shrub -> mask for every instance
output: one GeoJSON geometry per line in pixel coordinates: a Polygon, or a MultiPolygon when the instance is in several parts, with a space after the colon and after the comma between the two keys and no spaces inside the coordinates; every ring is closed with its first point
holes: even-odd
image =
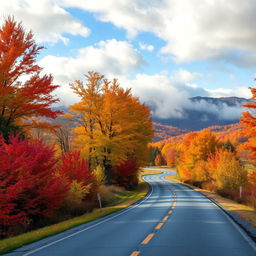
{"type": "Polygon", "coordinates": [[[60,178],[55,175],[55,170],[56,160],[54,156],[54,150],[44,144],[40,141],[33,141],[21,140],[17,137],[11,137],[8,145],[2,137],[0,141],[0,198],[0,224],[3,228],[9,226],[13,226],[19,224],[25,225],[34,220],[41,215],[42,216],[49,216],[59,207],[61,200],[65,197],[68,187],[62,184],[60,178]]]}
{"type": "Polygon", "coordinates": [[[114,172],[117,184],[124,187],[128,189],[132,188],[138,184],[138,179],[137,175],[138,173],[138,169],[137,165],[134,161],[130,160],[126,160],[118,165],[114,166],[114,172]]]}

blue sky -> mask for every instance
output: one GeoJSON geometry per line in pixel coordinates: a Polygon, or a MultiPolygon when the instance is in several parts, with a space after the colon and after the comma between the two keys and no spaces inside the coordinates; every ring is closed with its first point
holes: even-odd
{"type": "Polygon", "coordinates": [[[77,79],[83,79],[83,74],[92,70],[100,72],[110,79],[114,77],[119,79],[121,86],[132,88],[133,94],[140,97],[141,101],[155,105],[157,116],[164,118],[175,116],[183,111],[174,112],[183,108],[188,102],[188,98],[194,96],[210,96],[214,97],[231,96],[250,97],[248,87],[253,85],[256,63],[256,35],[254,25],[255,17],[256,1],[252,0],[143,0],[93,0],[10,0],[0,2],[1,23],[7,15],[13,15],[17,21],[22,21],[24,26],[33,31],[38,44],[44,45],[47,49],[43,50],[38,59],[40,65],[44,68],[44,72],[53,74],[56,83],[61,85],[57,94],[61,97],[61,104],[68,105],[78,100],[67,85],[77,79]]]}

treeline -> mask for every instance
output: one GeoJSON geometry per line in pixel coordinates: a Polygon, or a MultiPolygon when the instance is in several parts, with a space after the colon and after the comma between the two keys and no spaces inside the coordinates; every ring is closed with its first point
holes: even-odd
{"type": "MultiPolygon", "coordinates": [[[[255,127],[255,119],[249,111],[246,111],[241,118],[241,127],[234,129],[231,127],[229,135],[222,131],[218,133],[206,129],[198,132],[192,132],[182,136],[153,144],[150,147],[150,162],[154,165],[167,165],[173,167],[175,166],[179,177],[184,182],[198,186],[198,187],[213,191],[237,201],[242,202],[256,208],[256,180],[255,127]],[[227,138],[233,141],[227,140],[227,138]]],[[[249,109],[256,107],[253,102],[243,106],[249,109]]],[[[256,96],[255,89],[251,89],[254,97],[256,96]]]]}
{"type": "Polygon", "coordinates": [[[21,24],[9,16],[0,30],[0,199],[0,236],[5,237],[26,231],[36,227],[54,222],[57,215],[61,215],[59,219],[78,215],[90,210],[97,205],[97,192],[104,191],[103,186],[112,184],[129,189],[135,188],[138,182],[137,174],[140,166],[148,162],[147,144],[152,140],[152,122],[149,109],[139,102],[138,98],[133,97],[130,90],[121,88],[116,79],[110,81],[97,72],[89,72],[85,77],[85,81],[76,81],[70,86],[81,100],[70,107],[70,111],[64,115],[59,111],[55,111],[50,107],[59,100],[54,94],[58,86],[53,84],[53,79],[51,75],[42,75],[42,68],[37,65],[36,60],[40,51],[43,47],[36,45],[31,32],[26,33],[21,24]],[[58,122],[53,122],[48,120],[58,118],[58,122]]]}

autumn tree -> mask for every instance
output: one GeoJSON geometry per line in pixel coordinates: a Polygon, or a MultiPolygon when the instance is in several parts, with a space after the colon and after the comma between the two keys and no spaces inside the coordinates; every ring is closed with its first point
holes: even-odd
{"type": "Polygon", "coordinates": [[[221,149],[216,152],[215,160],[216,162],[216,169],[214,173],[213,174],[214,182],[217,188],[220,189],[238,189],[240,185],[241,186],[245,186],[247,179],[247,172],[243,166],[241,164],[234,153],[233,152],[226,149],[221,149]]]}
{"type": "Polygon", "coordinates": [[[120,87],[116,79],[110,81],[104,78],[104,76],[96,72],[89,72],[86,76],[86,85],[81,81],[75,81],[71,86],[75,93],[81,98],[80,102],[71,106],[68,117],[79,125],[73,131],[75,135],[74,141],[75,145],[81,149],[88,159],[90,167],[94,168],[99,165],[104,166],[107,183],[111,183],[112,177],[112,166],[128,160],[134,160],[139,166],[146,162],[147,150],[147,143],[151,141],[152,135],[152,123],[149,109],[144,105],[140,103],[138,99],[132,96],[130,89],[126,90],[120,87]]]}
{"type": "Polygon", "coordinates": [[[56,118],[58,111],[54,111],[50,108],[51,104],[56,103],[58,100],[52,93],[58,86],[52,84],[53,79],[51,75],[40,75],[42,69],[36,63],[36,59],[39,53],[43,48],[35,43],[32,32],[26,33],[21,23],[17,23],[12,17],[8,17],[0,29],[0,113],[1,125],[6,130],[13,126],[20,125],[31,125],[36,126],[40,125],[38,122],[30,123],[29,118],[41,116],[52,118],[56,118]]]}
{"type": "Polygon", "coordinates": [[[185,180],[192,180],[194,175],[195,176],[196,176],[195,172],[197,172],[195,168],[196,164],[199,160],[206,161],[209,155],[209,154],[214,152],[218,144],[218,142],[214,134],[210,131],[206,129],[196,134],[194,133],[187,135],[184,140],[183,147],[183,151],[179,159],[178,171],[181,178],[185,180]]]}

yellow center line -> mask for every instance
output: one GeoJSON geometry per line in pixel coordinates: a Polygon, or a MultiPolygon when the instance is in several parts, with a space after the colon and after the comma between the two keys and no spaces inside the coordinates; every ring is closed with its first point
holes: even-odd
{"type": "Polygon", "coordinates": [[[167,221],[167,220],[169,217],[170,216],[165,216],[162,220],[163,222],[167,221]]]}
{"type": "Polygon", "coordinates": [[[163,225],[165,223],[162,222],[158,224],[155,228],[156,229],[160,229],[163,225]]]}
{"type": "Polygon", "coordinates": [[[171,214],[172,212],[172,210],[169,210],[168,214],[171,214]]]}
{"type": "Polygon", "coordinates": [[[131,254],[129,255],[131,256],[136,256],[140,254],[140,251],[135,251],[131,254]]]}
{"type": "Polygon", "coordinates": [[[153,233],[149,234],[141,243],[142,244],[147,244],[152,238],[155,234],[153,233]]]}

